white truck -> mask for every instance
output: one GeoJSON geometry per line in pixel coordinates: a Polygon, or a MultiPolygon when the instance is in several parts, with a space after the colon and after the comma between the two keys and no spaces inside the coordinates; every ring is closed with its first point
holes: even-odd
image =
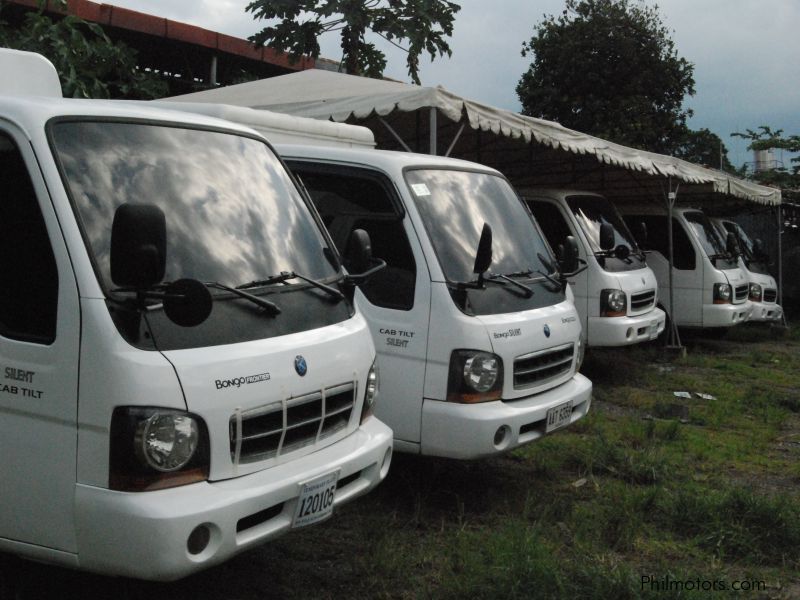
{"type": "Polygon", "coordinates": [[[0,50],[0,351],[0,551],[78,569],[155,580],[172,580],[215,564],[289,530],[324,520],[335,507],[368,491],[386,476],[392,456],[392,431],[372,414],[378,386],[374,346],[366,323],[352,301],[354,285],[317,216],[265,139],[246,127],[216,119],[125,102],[63,100],[55,68],[39,55],[0,50]]]}
{"type": "Polygon", "coordinates": [[[720,217],[715,217],[710,219],[718,228],[723,236],[734,235],[740,250],[739,261],[739,266],[746,272],[749,284],[749,299],[754,307],[748,321],[773,323],[782,321],[783,309],[777,302],[778,298],[778,289],[776,281],[769,272],[767,263],[768,259],[759,240],[751,240],[741,226],[733,220],[720,217]]]}
{"type": "Polygon", "coordinates": [[[567,244],[563,259],[558,265],[525,205],[501,173],[474,163],[419,154],[316,146],[277,145],[279,153],[306,187],[333,239],[345,257],[349,257],[359,229],[370,233],[373,253],[389,265],[361,286],[355,297],[370,326],[377,350],[381,376],[381,401],[375,413],[393,428],[397,451],[471,460],[505,452],[585,417],[591,404],[591,382],[579,372],[584,352],[580,320],[562,273],[576,269],[575,243],[567,244]]]}
{"type": "Polygon", "coordinates": [[[664,331],[666,319],[664,311],[658,307],[658,283],[643,254],[613,204],[601,195],[584,191],[557,189],[525,189],[520,191],[553,249],[565,243],[567,236],[573,236],[578,243],[579,255],[588,267],[569,279],[589,347],[598,346],[624,346],[655,339],[664,331]]]}
{"type": "Polygon", "coordinates": [[[668,217],[666,209],[649,204],[634,204],[625,202],[618,205],[625,221],[632,230],[646,231],[646,240],[641,240],[639,245],[650,252],[647,257],[648,264],[655,273],[659,287],[658,295],[668,315],[678,326],[696,328],[721,328],[734,326],[747,320],[752,310],[752,303],[748,300],[749,288],[746,274],[738,264],[732,248],[727,245],[701,209],[685,207],[674,207],[672,226],[673,267],[672,272],[672,295],[670,289],[668,217]],[[672,307],[670,298],[671,294],[674,302],[672,307]]]}

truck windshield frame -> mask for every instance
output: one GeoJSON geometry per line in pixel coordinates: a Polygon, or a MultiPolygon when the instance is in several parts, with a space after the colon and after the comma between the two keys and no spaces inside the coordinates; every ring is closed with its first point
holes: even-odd
{"type": "Polygon", "coordinates": [[[566,201],[575,219],[589,242],[591,253],[603,256],[603,260],[598,262],[605,271],[614,272],[637,270],[643,268],[645,263],[633,236],[612,203],[608,199],[598,196],[575,194],[566,197],[566,201]],[[615,240],[614,247],[622,245],[627,246],[631,253],[625,261],[613,256],[613,252],[604,252],[600,246],[600,228],[603,223],[612,226],[615,240]]]}
{"type": "Polygon", "coordinates": [[[491,272],[504,274],[532,270],[546,270],[537,254],[552,258],[548,247],[525,206],[504,178],[490,173],[441,167],[406,169],[405,177],[447,280],[451,282],[466,282],[474,278],[473,267],[484,222],[492,227],[493,237],[491,272]]]}
{"type": "Polygon", "coordinates": [[[565,296],[563,290],[553,291],[552,286],[540,273],[549,271],[539,256],[547,258],[552,264],[556,262],[543,235],[527,207],[504,177],[490,172],[435,165],[405,168],[405,179],[447,282],[453,284],[470,282],[476,278],[473,267],[484,223],[492,227],[492,260],[488,274],[513,275],[517,281],[537,280],[545,285],[534,285],[534,294],[526,298],[514,293],[512,285],[491,285],[467,292],[470,301],[456,301],[460,308],[469,314],[493,314],[548,306],[563,300],[565,296]]]}
{"type": "Polygon", "coordinates": [[[732,231],[736,236],[739,242],[747,268],[750,271],[757,274],[770,275],[769,270],[765,264],[755,255],[755,244],[750,238],[744,230],[738,223],[730,222],[732,225],[732,230],[725,225],[727,231],[732,231]]]}
{"type": "Polygon", "coordinates": [[[106,294],[115,287],[110,276],[110,234],[115,209],[123,203],[152,203],[164,210],[167,222],[167,262],[165,282],[189,277],[205,281],[217,281],[233,287],[283,271],[297,271],[313,279],[327,281],[341,277],[341,273],[324,255],[323,249],[331,245],[308,205],[274,151],[263,140],[235,132],[151,121],[61,118],[48,123],[49,140],[100,282],[106,294]]]}
{"type": "Polygon", "coordinates": [[[705,253],[711,260],[713,265],[717,268],[722,269],[731,269],[737,266],[735,259],[727,254],[726,246],[718,231],[712,224],[704,213],[700,211],[687,211],[682,214],[686,222],[705,253]]]}
{"type": "Polygon", "coordinates": [[[183,123],[131,118],[81,117],[58,117],[49,121],[46,128],[50,146],[97,278],[118,331],[133,346],[147,350],[175,350],[245,342],[313,330],[353,318],[355,310],[350,299],[333,298],[329,292],[298,277],[248,291],[254,296],[267,296],[277,310],[265,311],[238,295],[225,290],[286,271],[298,273],[336,289],[345,280],[336,251],[317,214],[280,158],[263,138],[238,131],[183,123]],[[165,282],[189,278],[212,284],[213,309],[207,320],[191,328],[172,323],[157,300],[144,312],[131,305],[132,294],[118,291],[110,272],[110,240],[114,213],[124,203],[153,203],[166,213],[167,238],[165,282]]]}

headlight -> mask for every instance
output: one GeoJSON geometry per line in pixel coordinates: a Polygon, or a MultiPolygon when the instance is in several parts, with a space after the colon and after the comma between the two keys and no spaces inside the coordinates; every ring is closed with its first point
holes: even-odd
{"type": "Polygon", "coordinates": [[[198,417],[179,410],[149,407],[117,407],[112,415],[110,437],[109,489],[125,491],[145,491],[172,487],[207,480],[209,471],[209,448],[208,433],[204,422],[198,417]]]}
{"type": "Polygon", "coordinates": [[[455,350],[451,356],[447,400],[452,402],[467,403],[475,403],[496,400],[501,398],[503,374],[502,359],[498,356],[488,352],[469,350],[455,350]]]}
{"type": "Polygon", "coordinates": [[[715,283],[713,289],[713,302],[716,304],[723,304],[730,303],[731,299],[731,286],[726,283],[715,283]]]}
{"type": "Polygon", "coordinates": [[[196,421],[188,414],[172,412],[161,412],[157,411],[147,419],[140,422],[137,428],[135,446],[139,459],[157,471],[164,472],[172,472],[181,469],[190,461],[196,450],[199,440],[199,429],[196,421]]]}
{"type": "Polygon", "coordinates": [[[754,283],[750,283],[749,290],[749,300],[758,302],[762,301],[762,288],[760,284],[754,283]]]}
{"type": "Polygon", "coordinates": [[[579,371],[582,366],[584,360],[586,349],[587,344],[582,335],[580,335],[576,343],[576,372],[579,371]]]}
{"type": "Polygon", "coordinates": [[[600,300],[600,316],[609,317],[625,316],[627,307],[627,298],[624,291],[617,289],[606,289],[601,291],[600,300]]]}
{"type": "Polygon", "coordinates": [[[379,371],[377,363],[373,362],[367,377],[366,387],[360,422],[363,423],[367,418],[373,414],[375,404],[376,404],[379,391],[379,371]]]}

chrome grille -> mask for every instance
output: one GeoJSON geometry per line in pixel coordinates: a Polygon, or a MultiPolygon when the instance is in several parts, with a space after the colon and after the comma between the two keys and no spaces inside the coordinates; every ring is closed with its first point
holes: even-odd
{"type": "Polygon", "coordinates": [[[749,284],[746,284],[735,287],[735,302],[742,302],[747,299],[749,291],[749,284]]]}
{"type": "Polygon", "coordinates": [[[763,301],[767,303],[772,303],[776,302],[777,298],[777,291],[774,289],[765,289],[763,293],[763,301]]]}
{"type": "Polygon", "coordinates": [[[637,293],[631,295],[631,312],[641,312],[651,308],[654,304],[656,295],[655,290],[648,290],[648,291],[637,293]]]}
{"type": "Polygon", "coordinates": [[[247,463],[274,458],[314,444],[346,428],[355,404],[355,385],[351,383],[325,389],[306,395],[235,413],[229,420],[230,453],[234,464],[247,463]]]}
{"type": "Polygon", "coordinates": [[[558,377],[570,371],[573,361],[574,343],[517,357],[514,361],[514,388],[519,389],[541,384],[558,377]]]}

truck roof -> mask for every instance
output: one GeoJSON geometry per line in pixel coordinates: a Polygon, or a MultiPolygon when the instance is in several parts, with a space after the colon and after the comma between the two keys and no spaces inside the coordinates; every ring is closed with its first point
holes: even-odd
{"type": "Polygon", "coordinates": [[[16,95],[8,96],[0,95],[0,113],[4,118],[17,124],[31,137],[32,132],[42,128],[46,122],[57,117],[71,117],[112,118],[136,120],[148,120],[231,130],[258,135],[253,129],[224,120],[198,114],[152,106],[143,101],[100,100],[67,99],[48,96],[24,96],[16,95]]]}
{"type": "Polygon", "coordinates": [[[464,160],[425,154],[396,151],[354,148],[342,148],[311,146],[295,144],[276,144],[276,149],[283,158],[320,159],[342,163],[349,163],[355,166],[368,166],[381,169],[388,172],[405,169],[411,167],[433,167],[469,170],[476,170],[503,176],[497,170],[480,164],[464,160]]]}

